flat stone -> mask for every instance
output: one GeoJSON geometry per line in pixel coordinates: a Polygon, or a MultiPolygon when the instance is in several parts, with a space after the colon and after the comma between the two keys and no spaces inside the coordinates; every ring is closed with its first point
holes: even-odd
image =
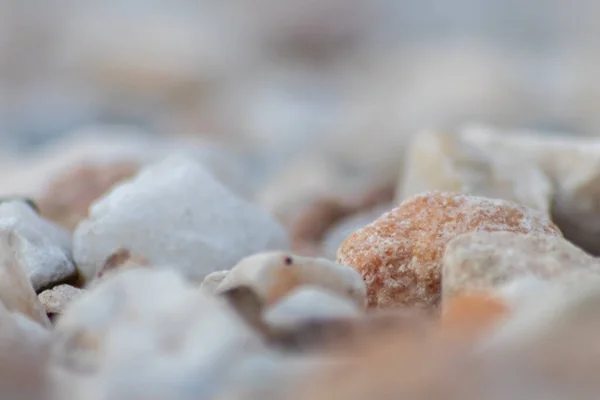
{"type": "Polygon", "coordinates": [[[209,174],[198,162],[188,156],[172,156],[160,163],[146,167],[136,178],[117,187],[113,191],[97,201],[90,210],[90,216],[79,225],[74,234],[74,257],[84,278],[89,280],[94,277],[110,255],[119,248],[126,248],[146,259],[153,265],[175,267],[190,279],[201,280],[211,272],[229,269],[244,257],[261,251],[287,249],[289,245],[285,230],[263,210],[238,198],[209,174]]]}

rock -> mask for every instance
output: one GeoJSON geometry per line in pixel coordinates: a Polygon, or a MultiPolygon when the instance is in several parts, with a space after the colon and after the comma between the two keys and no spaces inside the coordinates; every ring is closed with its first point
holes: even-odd
{"type": "MultiPolygon", "coordinates": [[[[563,238],[545,235],[524,235],[508,232],[472,232],[455,238],[447,244],[443,262],[443,297],[445,301],[462,292],[502,292],[514,298],[519,287],[505,287],[512,282],[530,278],[576,286],[594,277],[600,278],[600,260],[593,258],[563,238]]],[[[538,282],[528,282],[527,290],[534,291],[538,282]]]]}
{"type": "Polygon", "coordinates": [[[121,161],[104,165],[84,164],[79,165],[54,178],[39,201],[42,215],[68,229],[73,230],[81,221],[87,217],[89,208],[92,203],[115,185],[135,175],[141,166],[137,163],[121,161]]]}
{"type": "Polygon", "coordinates": [[[543,135],[539,132],[523,131],[508,132],[481,126],[468,126],[461,133],[461,137],[466,141],[484,150],[489,154],[493,153],[510,160],[515,156],[528,159],[531,163],[538,166],[544,171],[554,184],[554,193],[552,207],[553,219],[563,232],[566,238],[590,253],[600,255],[600,201],[600,141],[595,138],[574,137],[569,134],[558,136],[543,135]]]}
{"type": "Polygon", "coordinates": [[[22,239],[13,231],[5,231],[0,231],[0,299],[8,311],[13,312],[19,312],[30,318],[45,327],[51,326],[43,307],[39,301],[28,277],[13,249],[20,245],[22,239]]]}
{"type": "Polygon", "coordinates": [[[527,160],[522,160],[515,156],[510,157],[487,154],[480,149],[463,141],[456,135],[434,131],[424,131],[416,135],[408,151],[408,159],[404,175],[399,185],[396,199],[398,204],[404,199],[414,195],[435,190],[462,193],[471,195],[509,200],[543,212],[550,215],[550,206],[552,201],[553,189],[551,182],[539,168],[527,160]]]}
{"type": "Polygon", "coordinates": [[[94,281],[92,281],[92,285],[97,284],[102,280],[107,278],[126,269],[150,267],[149,262],[143,257],[138,254],[133,254],[128,249],[120,248],[111,255],[108,258],[102,267],[98,272],[94,281]]]}
{"type": "Polygon", "coordinates": [[[72,261],[71,238],[70,234],[66,231],[41,218],[30,206],[20,202],[7,202],[0,204],[0,229],[15,232],[15,240],[11,242],[11,249],[14,253],[19,265],[25,272],[29,278],[33,287],[37,291],[75,277],[76,271],[72,261]]]}
{"type": "Polygon", "coordinates": [[[217,289],[220,284],[226,277],[229,271],[217,271],[207,275],[204,279],[200,286],[200,290],[204,291],[211,294],[216,294],[217,289]]]}
{"type": "Polygon", "coordinates": [[[272,306],[265,310],[264,320],[272,327],[284,328],[288,328],[309,322],[333,320],[333,319],[358,317],[361,311],[357,305],[347,299],[330,292],[317,287],[305,286],[294,290],[289,293],[272,306]]]}
{"type": "Polygon", "coordinates": [[[243,285],[250,286],[266,304],[272,304],[295,288],[305,285],[314,285],[331,291],[336,294],[353,301],[358,307],[364,307],[366,292],[364,283],[358,273],[351,268],[325,259],[302,257],[283,252],[266,252],[245,258],[229,272],[218,287],[217,292],[221,293],[232,288],[243,285]]]}
{"type": "Polygon", "coordinates": [[[38,295],[38,299],[45,309],[46,313],[51,316],[54,315],[59,315],[63,313],[68,305],[82,295],[83,291],[80,289],[66,284],[62,284],[50,289],[44,291],[38,295]]]}
{"type": "Polygon", "coordinates": [[[241,258],[260,251],[285,249],[289,247],[284,230],[264,211],[236,197],[218,182],[193,159],[185,156],[173,156],[158,164],[147,167],[133,180],[119,186],[92,206],[90,216],[79,225],[74,234],[74,257],[81,272],[88,281],[96,274],[110,255],[119,248],[126,248],[145,257],[152,265],[167,265],[178,269],[189,278],[201,280],[211,272],[228,269],[237,263],[241,258]]]}
{"type": "Polygon", "coordinates": [[[428,308],[437,305],[441,296],[441,274],[444,250],[448,242],[458,235],[474,231],[507,231],[526,234],[533,233],[561,237],[560,231],[541,213],[507,201],[445,192],[432,192],[408,198],[401,205],[364,228],[357,231],[347,238],[338,251],[337,262],[355,268],[363,277],[367,286],[369,307],[415,306],[428,308]]]}
{"type": "Polygon", "coordinates": [[[358,229],[362,228],[371,223],[384,213],[391,211],[395,207],[391,204],[385,204],[350,216],[340,221],[331,227],[326,234],[323,243],[324,253],[324,257],[335,261],[338,249],[345,239],[358,229]]]}
{"type": "Polygon", "coordinates": [[[106,281],[74,302],[57,322],[54,333],[52,359],[57,366],[80,376],[86,376],[93,381],[81,389],[87,391],[93,386],[99,398],[131,398],[131,396],[167,398],[186,398],[185,393],[204,394],[208,397],[222,386],[224,374],[246,355],[262,351],[262,345],[254,332],[220,299],[200,292],[173,270],[129,269],[106,281]]]}

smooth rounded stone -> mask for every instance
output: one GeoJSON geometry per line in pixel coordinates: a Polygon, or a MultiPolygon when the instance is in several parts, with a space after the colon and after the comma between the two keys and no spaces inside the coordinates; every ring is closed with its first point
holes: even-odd
{"type": "Polygon", "coordinates": [[[246,258],[239,262],[225,277],[217,289],[217,293],[222,293],[230,289],[243,285],[251,287],[266,304],[272,304],[297,287],[305,285],[312,285],[323,288],[352,301],[359,307],[363,307],[366,299],[366,288],[361,276],[354,269],[325,259],[302,257],[283,252],[268,252],[257,254],[246,258]]]}
{"type": "Polygon", "coordinates": [[[24,268],[21,267],[21,262],[17,257],[17,253],[14,249],[18,246],[22,246],[22,239],[14,231],[6,230],[0,230],[0,299],[8,311],[13,312],[19,312],[30,318],[45,327],[50,327],[51,325],[42,305],[39,301],[24,268]]]}
{"type": "Polygon", "coordinates": [[[493,292],[501,289],[508,295],[512,293],[512,297],[523,291],[524,287],[509,287],[503,286],[516,280],[528,278],[520,283],[520,286],[525,285],[531,291],[541,283],[535,280],[560,282],[574,286],[591,278],[596,277],[600,278],[600,260],[592,257],[563,238],[546,235],[524,235],[508,232],[472,232],[457,237],[450,241],[446,247],[443,262],[443,297],[445,301],[462,292],[475,291],[493,292]]]}
{"type": "Polygon", "coordinates": [[[91,207],[90,216],[79,225],[74,234],[74,258],[84,278],[89,280],[96,274],[110,255],[118,248],[126,248],[148,260],[152,265],[168,265],[176,268],[189,278],[201,280],[211,272],[229,269],[244,257],[261,251],[287,249],[289,245],[284,229],[263,210],[238,198],[216,180],[194,159],[184,156],[172,156],[160,163],[146,167],[136,178],[115,188],[112,192],[100,199],[91,207]]]}
{"type": "Polygon", "coordinates": [[[397,202],[414,195],[435,190],[461,193],[492,198],[499,198],[522,204],[550,215],[553,191],[552,183],[540,168],[528,161],[515,156],[510,157],[487,154],[480,149],[462,140],[457,135],[436,131],[422,131],[414,137],[408,151],[408,160],[404,170],[404,175],[399,183],[396,198],[397,202]]]}
{"type": "Polygon", "coordinates": [[[19,265],[28,276],[34,289],[38,291],[73,278],[76,274],[76,270],[72,260],[71,235],[66,231],[41,218],[29,205],[21,202],[6,202],[0,204],[0,230],[11,231],[16,235],[16,240],[11,242],[11,248],[19,265]]]}
{"type": "Polygon", "coordinates": [[[48,315],[62,314],[68,305],[83,294],[83,290],[66,284],[62,284],[46,290],[38,295],[38,299],[44,307],[48,315]]]}
{"type": "Polygon", "coordinates": [[[225,278],[229,271],[217,271],[207,275],[202,282],[200,286],[200,290],[210,294],[216,294],[218,287],[225,278]]]}
{"type": "Polygon", "coordinates": [[[137,389],[150,396],[156,396],[193,386],[200,394],[204,384],[206,390],[219,385],[219,376],[243,356],[262,349],[259,338],[225,302],[216,297],[204,294],[185,281],[182,276],[172,270],[129,269],[106,281],[71,304],[56,324],[53,340],[53,363],[73,373],[93,376],[98,390],[109,398],[130,398],[125,395],[137,389]],[[113,397],[118,393],[126,397],[113,397]]]}
{"type": "Polygon", "coordinates": [[[351,318],[358,317],[361,313],[361,309],[354,303],[346,298],[340,296],[318,287],[310,286],[302,286],[290,292],[276,303],[265,310],[264,319],[271,327],[286,328],[293,327],[307,322],[324,321],[342,318],[351,318]]]}
{"type": "Polygon", "coordinates": [[[348,217],[339,222],[329,229],[323,241],[324,253],[324,257],[331,260],[335,260],[337,255],[337,251],[346,238],[359,229],[362,228],[371,223],[384,213],[391,211],[395,207],[391,204],[384,204],[376,207],[370,210],[361,212],[348,217]]]}
{"type": "Polygon", "coordinates": [[[338,251],[337,262],[355,268],[362,276],[367,286],[368,306],[374,307],[417,306],[427,308],[438,305],[441,295],[441,277],[444,251],[447,244],[458,235],[475,231],[505,231],[527,234],[533,233],[561,237],[560,230],[542,213],[508,201],[444,192],[432,192],[408,198],[400,206],[385,214],[369,225],[355,232],[345,240],[338,251]]]}
{"type": "Polygon", "coordinates": [[[504,131],[490,127],[472,125],[464,128],[460,136],[466,141],[484,150],[489,154],[503,155],[507,160],[516,156],[526,159],[543,170],[554,184],[554,193],[552,205],[552,217],[568,239],[588,252],[596,255],[600,254],[600,142],[597,138],[575,137],[571,134],[551,135],[530,131],[504,131]]]}

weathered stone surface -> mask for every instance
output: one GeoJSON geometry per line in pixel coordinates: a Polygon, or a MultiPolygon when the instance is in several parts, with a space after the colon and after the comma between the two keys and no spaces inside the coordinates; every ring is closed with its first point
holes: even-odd
{"type": "Polygon", "coordinates": [[[408,197],[421,193],[436,190],[462,193],[471,195],[509,200],[549,214],[552,200],[553,188],[549,179],[537,166],[516,156],[510,157],[500,157],[494,154],[489,154],[462,140],[457,135],[435,131],[423,131],[415,136],[408,151],[408,160],[403,178],[398,186],[396,197],[397,203],[408,197]]]}
{"type": "Polygon", "coordinates": [[[413,306],[430,307],[438,304],[441,294],[441,274],[444,250],[448,242],[458,235],[474,231],[508,231],[518,233],[535,233],[560,237],[561,233],[543,213],[507,201],[445,192],[432,192],[406,199],[399,207],[383,215],[371,224],[357,231],[347,238],[339,249],[337,259],[339,263],[353,267],[362,274],[367,286],[369,307],[413,306]]]}
{"type": "Polygon", "coordinates": [[[508,232],[472,232],[457,237],[448,243],[444,254],[443,281],[443,296],[446,301],[461,292],[495,292],[511,290],[504,285],[526,278],[533,278],[576,286],[594,277],[600,278],[600,260],[593,258],[563,238],[545,235],[524,235],[508,232]]]}
{"type": "Polygon", "coordinates": [[[153,265],[167,265],[178,269],[191,279],[202,279],[211,272],[228,269],[237,263],[241,258],[260,251],[285,249],[289,246],[285,231],[264,211],[236,197],[208,173],[192,158],[181,156],[173,156],[158,164],[147,167],[133,180],[119,186],[92,206],[89,218],[79,225],[74,235],[74,257],[83,276],[89,280],[96,274],[110,255],[119,248],[126,248],[145,258],[153,265]]]}
{"type": "Polygon", "coordinates": [[[41,218],[31,207],[24,203],[18,202],[7,202],[0,204],[0,230],[4,230],[14,232],[15,240],[11,241],[11,249],[19,265],[28,276],[34,289],[38,291],[42,289],[64,281],[74,277],[76,273],[75,267],[72,260],[71,235],[66,231],[41,218]]]}
{"type": "Polygon", "coordinates": [[[68,305],[82,295],[83,291],[81,289],[65,284],[63,284],[44,291],[38,295],[38,299],[44,307],[47,314],[62,314],[68,305]]]}
{"type": "Polygon", "coordinates": [[[243,285],[250,286],[266,304],[272,304],[297,287],[307,285],[312,285],[329,290],[343,297],[348,298],[360,307],[364,306],[366,298],[366,289],[360,275],[352,268],[325,259],[302,257],[283,252],[267,252],[245,258],[228,273],[218,287],[216,292],[223,292],[232,288],[243,285]]]}

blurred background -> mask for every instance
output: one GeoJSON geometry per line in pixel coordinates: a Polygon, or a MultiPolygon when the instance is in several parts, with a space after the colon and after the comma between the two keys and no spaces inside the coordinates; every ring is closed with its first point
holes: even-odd
{"type": "Polygon", "coordinates": [[[600,131],[600,81],[597,76],[600,53],[599,1],[592,0],[305,0],[113,0],[0,0],[0,156],[11,160],[52,145],[60,147],[93,131],[94,135],[196,137],[227,150],[238,161],[243,160],[245,177],[254,189],[274,180],[301,182],[307,170],[316,171],[304,186],[344,192],[378,181],[389,181],[397,175],[407,138],[418,129],[437,127],[448,128],[472,122],[592,135],[600,131]],[[332,185],[327,174],[347,177],[349,184],[332,185]]]}

